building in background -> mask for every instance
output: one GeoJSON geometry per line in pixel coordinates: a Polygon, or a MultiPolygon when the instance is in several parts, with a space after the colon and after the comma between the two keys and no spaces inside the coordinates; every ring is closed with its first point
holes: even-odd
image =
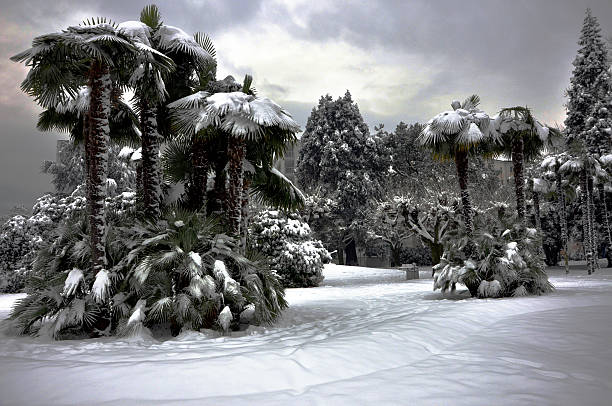
{"type": "Polygon", "coordinates": [[[295,175],[295,171],[300,148],[301,148],[301,141],[299,140],[291,146],[289,146],[286,152],[284,157],[276,162],[274,166],[278,170],[294,183],[296,182],[295,175]]]}
{"type": "Polygon", "coordinates": [[[503,184],[507,184],[513,182],[514,177],[513,174],[513,165],[512,161],[508,160],[501,160],[496,159],[492,160],[493,168],[499,172],[499,176],[500,180],[503,184]]]}

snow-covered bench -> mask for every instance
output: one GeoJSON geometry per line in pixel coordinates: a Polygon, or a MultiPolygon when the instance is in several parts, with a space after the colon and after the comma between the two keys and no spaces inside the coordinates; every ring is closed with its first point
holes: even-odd
{"type": "Polygon", "coordinates": [[[413,264],[402,264],[400,268],[400,270],[406,271],[405,272],[406,280],[415,279],[419,279],[419,272],[418,268],[415,263],[411,263],[413,264]]]}

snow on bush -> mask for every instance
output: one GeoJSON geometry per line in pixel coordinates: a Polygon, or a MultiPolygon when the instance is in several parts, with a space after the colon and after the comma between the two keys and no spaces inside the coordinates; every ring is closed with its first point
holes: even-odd
{"type": "MultiPolygon", "coordinates": [[[[48,241],[53,231],[64,221],[86,210],[86,199],[84,195],[84,186],[80,186],[69,195],[47,194],[37,199],[33,207],[33,215],[27,218],[20,215],[12,217],[0,227],[0,292],[16,292],[23,288],[25,278],[32,268],[32,263],[38,250],[48,241]]],[[[136,195],[132,192],[124,192],[108,198],[105,203],[107,208],[121,214],[134,207],[136,195]]]]}
{"type": "Polygon", "coordinates": [[[534,295],[550,292],[553,288],[549,281],[537,248],[541,241],[535,229],[526,228],[519,223],[514,224],[515,218],[506,214],[504,205],[494,205],[491,211],[497,211],[497,216],[485,211],[476,217],[476,228],[470,245],[474,251],[468,259],[465,253],[469,240],[461,226],[446,244],[444,253],[439,264],[434,267],[434,290],[439,289],[443,291],[454,290],[457,283],[461,283],[468,287],[472,295],[483,298],[534,295]]]}
{"type": "Polygon", "coordinates": [[[283,285],[287,287],[309,287],[318,286],[323,279],[322,271],[324,264],[331,262],[331,256],[320,241],[313,239],[309,225],[301,220],[296,213],[283,214],[278,211],[266,210],[259,213],[254,217],[250,229],[251,242],[256,250],[260,251],[268,260],[272,269],[275,269],[281,278],[283,285]]]}
{"type": "Polygon", "coordinates": [[[107,219],[106,248],[107,268],[94,275],[90,270],[88,226],[87,217],[82,213],[56,229],[52,237],[37,254],[31,276],[27,281],[28,296],[18,302],[10,316],[13,328],[22,334],[49,335],[55,338],[82,336],[118,335],[143,338],[151,335],[151,330],[161,334],[167,332],[177,336],[181,331],[216,328],[225,332],[245,328],[250,324],[270,324],[288,306],[277,274],[261,264],[251,261],[238,253],[235,242],[229,237],[219,234],[218,224],[212,219],[205,220],[200,213],[169,209],[156,223],[135,220],[132,215],[112,213],[107,219]]]}

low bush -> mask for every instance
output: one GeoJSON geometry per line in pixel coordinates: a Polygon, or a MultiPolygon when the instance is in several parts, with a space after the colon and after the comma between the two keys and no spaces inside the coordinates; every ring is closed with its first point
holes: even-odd
{"type": "Polygon", "coordinates": [[[323,264],[331,262],[331,256],[320,241],[312,238],[310,227],[300,219],[299,215],[292,213],[285,215],[278,211],[265,210],[254,216],[250,229],[250,243],[253,249],[259,251],[266,257],[271,268],[278,273],[284,286],[289,287],[309,287],[318,286],[323,279],[323,264]]]}

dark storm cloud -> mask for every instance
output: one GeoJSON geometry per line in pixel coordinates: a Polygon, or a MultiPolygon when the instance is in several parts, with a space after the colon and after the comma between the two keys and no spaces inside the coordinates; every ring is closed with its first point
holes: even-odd
{"type": "Polygon", "coordinates": [[[341,39],[364,49],[387,48],[393,52],[425,55],[432,64],[444,68],[431,86],[421,91],[413,98],[414,102],[453,90],[459,97],[475,92],[480,94],[487,105],[487,96],[502,97],[510,104],[530,104],[543,111],[552,110],[552,103],[559,103],[567,86],[571,64],[577,49],[577,41],[585,9],[590,6],[599,19],[606,36],[612,29],[612,4],[609,0],[577,1],[572,0],[506,1],[402,1],[371,0],[355,2],[340,2],[330,9],[309,13],[306,8],[293,12],[305,15],[306,23],[300,26],[293,24],[286,17],[277,20],[287,22],[287,29],[296,37],[325,41],[341,39]]]}
{"type": "MultiPolygon", "coordinates": [[[[23,67],[8,61],[9,57],[29,47],[33,36],[58,30],[70,25],[77,25],[84,17],[105,16],[118,22],[138,19],[142,7],[151,1],[51,1],[4,1],[1,6],[0,23],[0,87],[0,159],[0,216],[14,206],[24,204],[30,208],[36,197],[52,189],[48,176],[40,173],[40,165],[43,160],[54,160],[56,140],[64,137],[57,134],[41,134],[35,127],[38,110],[31,101],[19,91],[19,84],[27,72],[23,67]]],[[[158,1],[164,21],[170,25],[177,25],[189,32],[203,31],[212,34],[224,31],[255,17],[260,6],[260,1],[237,2],[199,1],[158,1]]]]}
{"type": "MultiPolygon", "coordinates": [[[[380,56],[368,66],[349,59],[343,66],[345,77],[366,78],[361,87],[362,91],[370,86],[400,108],[385,114],[372,108],[378,102],[365,99],[356,91],[352,92],[371,130],[380,122],[391,131],[399,121],[424,121],[437,111],[448,108],[451,99],[478,93],[486,110],[493,112],[504,106],[527,104],[547,121],[563,120],[563,91],[568,85],[585,8],[590,6],[601,23],[604,36],[612,35],[612,4],[609,0],[465,1],[431,0],[396,1],[381,0],[324,2],[296,1],[184,1],[157,1],[165,23],[182,27],[188,32],[203,31],[211,35],[214,40],[229,32],[260,33],[269,25],[282,27],[282,34],[301,42],[305,53],[310,51],[302,43],[317,44],[342,43],[380,56]],[[398,64],[410,75],[421,80],[423,69],[429,74],[420,87],[390,79],[388,72],[382,84],[377,75],[377,67],[398,64]]],[[[19,92],[18,84],[26,74],[25,68],[8,61],[8,57],[28,47],[33,36],[79,23],[83,17],[106,16],[118,22],[138,18],[141,8],[151,1],[99,0],[12,1],[0,0],[0,166],[0,215],[16,203],[31,205],[34,197],[51,188],[46,176],[39,174],[40,160],[54,158],[55,135],[41,135],[35,128],[37,110],[30,99],[19,92]]],[[[319,100],[296,99],[296,83],[278,79],[279,73],[293,69],[292,65],[301,63],[299,56],[286,64],[262,69],[241,55],[247,39],[236,34],[230,42],[235,49],[218,49],[220,68],[237,76],[259,70],[255,84],[290,111],[303,128],[312,108],[319,100]]],[[[279,53],[269,41],[255,44],[260,55],[279,53]]],[[[308,83],[320,96],[330,91],[324,81],[308,83]]],[[[315,73],[324,79],[328,73],[322,69],[315,73]]]]}

